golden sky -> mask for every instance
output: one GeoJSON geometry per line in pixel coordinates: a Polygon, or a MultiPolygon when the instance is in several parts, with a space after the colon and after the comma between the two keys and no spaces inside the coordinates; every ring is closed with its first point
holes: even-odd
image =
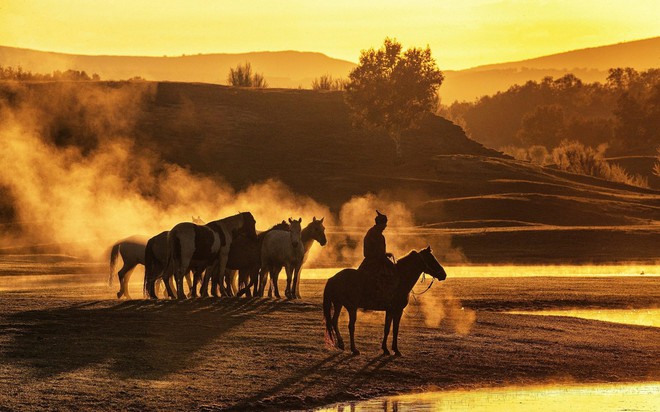
{"type": "Polygon", "coordinates": [[[224,52],[231,53],[270,50],[319,51],[330,56],[356,62],[361,49],[380,46],[385,37],[394,37],[406,47],[429,45],[441,69],[461,69],[484,64],[525,59],[570,50],[660,36],[660,0],[541,0],[537,1],[453,0],[368,1],[350,0],[323,1],[301,0],[266,1],[174,0],[143,1],[139,0],[33,0],[1,0],[0,5],[0,45],[79,54],[146,55],[156,56],[224,52]]]}

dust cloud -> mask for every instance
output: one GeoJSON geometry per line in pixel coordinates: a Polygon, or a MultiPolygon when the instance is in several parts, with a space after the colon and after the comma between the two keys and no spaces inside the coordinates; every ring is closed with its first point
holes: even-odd
{"type": "Polygon", "coordinates": [[[0,106],[0,137],[3,143],[0,149],[0,162],[5,166],[0,171],[0,185],[8,189],[15,214],[16,230],[0,239],[0,246],[7,249],[34,246],[58,245],[67,254],[96,259],[115,241],[131,235],[151,236],[198,215],[209,221],[248,210],[252,212],[262,230],[288,217],[301,217],[310,222],[313,216],[330,216],[329,209],[307,197],[295,194],[281,183],[271,180],[253,185],[239,192],[228,184],[197,175],[176,165],[162,163],[158,156],[137,147],[131,135],[135,119],[139,114],[139,102],[152,91],[146,88],[138,93],[131,85],[124,87],[96,89],[87,96],[84,91],[64,88],[54,95],[41,99],[23,96],[30,91],[16,90],[19,102],[0,106]],[[85,145],[77,141],[85,137],[85,145]]]}
{"type": "Polygon", "coordinates": [[[389,251],[400,257],[413,250],[431,245],[440,261],[464,262],[462,253],[452,247],[450,237],[426,233],[417,226],[413,212],[400,198],[386,192],[370,193],[352,198],[341,207],[338,216],[333,216],[329,208],[273,179],[260,182],[239,191],[220,178],[197,175],[179,166],[163,162],[159,155],[137,145],[137,125],[147,102],[155,97],[154,84],[122,82],[97,85],[83,83],[27,86],[19,83],[7,83],[0,86],[0,162],[5,166],[0,171],[0,185],[9,195],[14,212],[10,230],[0,237],[0,247],[6,251],[35,247],[84,258],[100,259],[113,242],[136,234],[148,238],[194,216],[201,216],[206,222],[245,211],[251,211],[257,221],[257,230],[264,230],[284,219],[303,217],[303,227],[315,217],[324,219],[329,241],[327,246],[313,245],[306,266],[357,266],[362,258],[362,239],[368,228],[373,225],[376,208],[389,216],[389,226],[385,233],[389,251]]]}

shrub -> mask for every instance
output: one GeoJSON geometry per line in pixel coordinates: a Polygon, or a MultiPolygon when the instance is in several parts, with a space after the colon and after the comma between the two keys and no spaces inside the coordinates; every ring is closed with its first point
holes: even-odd
{"type": "Polygon", "coordinates": [[[330,74],[324,74],[318,78],[314,79],[312,83],[312,90],[324,90],[328,91],[335,90],[337,91],[346,89],[347,79],[334,79],[330,74]]]}
{"type": "Polygon", "coordinates": [[[235,68],[231,68],[227,78],[229,85],[237,87],[245,87],[264,88],[268,87],[263,74],[256,73],[252,73],[251,63],[247,62],[243,65],[239,65],[235,68]]]}
{"type": "Polygon", "coordinates": [[[601,145],[596,149],[584,145],[576,141],[563,140],[561,144],[552,151],[552,157],[557,166],[562,170],[578,174],[588,175],[633,186],[648,188],[648,179],[639,175],[630,175],[624,168],[617,164],[610,164],[604,159],[602,155],[606,148],[606,145],[601,145]]]}

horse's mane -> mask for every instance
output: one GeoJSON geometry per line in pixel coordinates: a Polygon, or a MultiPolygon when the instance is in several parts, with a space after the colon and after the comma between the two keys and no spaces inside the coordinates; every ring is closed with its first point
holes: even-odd
{"type": "Polygon", "coordinates": [[[411,250],[409,253],[402,257],[398,259],[397,260],[397,264],[401,263],[405,263],[409,260],[420,253],[415,250],[411,250]]]}
{"type": "Polygon", "coordinates": [[[258,240],[262,240],[265,235],[270,232],[275,230],[290,231],[290,226],[287,222],[283,220],[282,222],[275,225],[267,230],[263,232],[259,232],[257,236],[258,240]]]}

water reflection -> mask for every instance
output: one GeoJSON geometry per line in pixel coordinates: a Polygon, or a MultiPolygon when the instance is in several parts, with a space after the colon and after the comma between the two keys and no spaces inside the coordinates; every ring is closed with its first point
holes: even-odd
{"type": "Polygon", "coordinates": [[[531,311],[512,311],[507,313],[516,314],[541,315],[544,316],[558,316],[573,317],[634,325],[660,327],[660,309],[613,309],[599,310],[575,309],[573,310],[553,310],[531,311]]]}
{"type": "MultiPolygon", "coordinates": [[[[451,278],[492,277],[502,278],[509,277],[608,277],[635,277],[639,276],[646,277],[660,276],[660,266],[656,265],[569,265],[521,265],[515,266],[507,265],[487,266],[444,266],[451,278]]],[[[304,268],[304,279],[326,279],[337,273],[342,268],[304,268]]]]}
{"type": "Polygon", "coordinates": [[[536,387],[522,387],[460,391],[435,392],[375,399],[361,402],[342,403],[316,409],[317,412],[395,412],[412,411],[416,412],[427,411],[508,411],[512,412],[538,410],[554,412],[565,411],[577,412],[588,411],[660,411],[660,383],[635,384],[567,385],[536,387]]]}

